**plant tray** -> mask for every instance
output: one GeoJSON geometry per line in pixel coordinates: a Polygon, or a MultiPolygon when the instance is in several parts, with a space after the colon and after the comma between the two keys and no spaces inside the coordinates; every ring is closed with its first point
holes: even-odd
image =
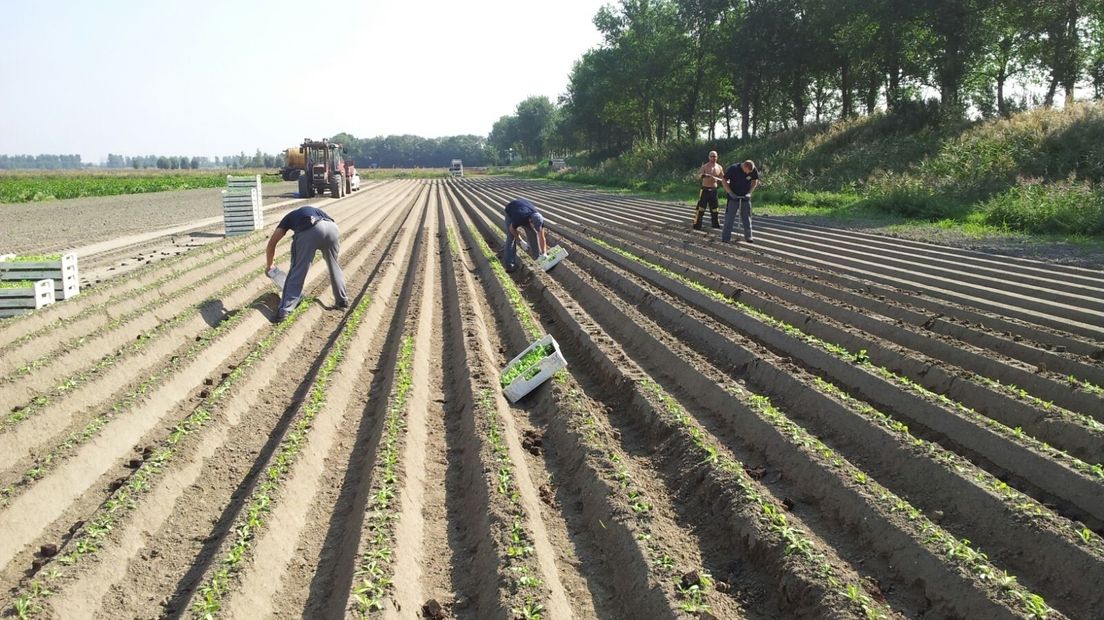
{"type": "Polygon", "coordinates": [[[542,268],[546,272],[559,263],[568,256],[567,250],[560,245],[556,245],[548,250],[546,259],[542,261],[538,261],[538,263],[542,268]]]}
{"type": "Polygon", "coordinates": [[[77,255],[73,253],[63,254],[54,260],[35,261],[20,259],[14,254],[0,256],[0,281],[16,281],[29,280],[36,281],[46,279],[52,280],[55,291],[55,300],[67,299],[79,295],[80,286],[77,255]]]}
{"type": "Polygon", "coordinates": [[[532,344],[510,361],[501,373],[501,381],[505,395],[511,403],[516,402],[547,380],[557,371],[566,367],[567,363],[558,344],[551,335],[547,335],[532,344]]]}
{"type": "Polygon", "coordinates": [[[0,288],[0,317],[9,317],[27,313],[55,302],[55,295],[54,282],[48,278],[30,282],[23,286],[0,288]]]}

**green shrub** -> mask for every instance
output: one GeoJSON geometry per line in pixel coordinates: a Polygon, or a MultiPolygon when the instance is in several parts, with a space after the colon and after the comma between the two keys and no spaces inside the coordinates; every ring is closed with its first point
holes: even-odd
{"type": "Polygon", "coordinates": [[[1104,186],[1086,181],[1079,181],[1071,177],[1063,181],[1045,184],[1034,181],[1026,181],[991,199],[982,206],[987,224],[1028,233],[1085,236],[1104,235],[1104,186]]]}

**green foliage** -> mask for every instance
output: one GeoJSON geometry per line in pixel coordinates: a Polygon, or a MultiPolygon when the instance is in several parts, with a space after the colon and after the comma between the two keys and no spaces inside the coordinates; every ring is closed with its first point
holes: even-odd
{"type": "MultiPolygon", "coordinates": [[[[112,173],[76,173],[0,174],[0,203],[20,203],[97,196],[107,196],[181,190],[187,189],[225,187],[226,182],[225,171],[215,172],[163,174],[112,173]]],[[[280,181],[280,177],[273,175],[263,175],[262,180],[266,182],[280,181]]]]}
{"type": "Polygon", "coordinates": [[[49,262],[58,261],[62,258],[62,254],[51,254],[47,255],[25,255],[17,256],[5,259],[3,262],[11,262],[15,263],[26,262],[49,262]]]}
{"type": "Polygon", "coordinates": [[[529,368],[543,359],[555,353],[555,347],[549,343],[548,345],[537,347],[528,352],[519,360],[514,364],[506,368],[500,379],[500,385],[505,388],[511,384],[517,377],[525,375],[529,368]]]}
{"type": "Polygon", "coordinates": [[[1051,234],[1097,236],[1104,235],[1104,185],[1083,181],[1078,181],[1072,178],[1048,184],[1026,181],[987,201],[983,206],[987,223],[1009,229],[1038,234],[1051,234]]]}

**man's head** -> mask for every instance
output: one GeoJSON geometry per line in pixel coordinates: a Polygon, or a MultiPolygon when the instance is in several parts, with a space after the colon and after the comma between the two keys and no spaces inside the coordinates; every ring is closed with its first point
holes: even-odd
{"type": "Polygon", "coordinates": [[[715,151],[711,151],[708,153],[708,157],[710,161],[710,162],[715,163],[718,157],[718,153],[715,151]]]}
{"type": "Polygon", "coordinates": [[[745,173],[749,173],[755,170],[755,163],[750,159],[743,162],[742,161],[741,168],[745,173]]]}

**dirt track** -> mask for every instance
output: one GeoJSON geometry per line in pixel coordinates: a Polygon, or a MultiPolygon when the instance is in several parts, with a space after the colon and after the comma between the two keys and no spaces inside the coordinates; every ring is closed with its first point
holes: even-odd
{"type": "Polygon", "coordinates": [[[454,618],[1104,617],[1104,290],[1101,273],[759,217],[755,244],[722,245],[665,204],[531,182],[472,180],[382,182],[326,206],[342,230],[342,260],[355,303],[350,311],[334,310],[323,265],[314,266],[307,287],[318,297],[277,328],[267,322],[277,296],[259,270],[265,232],[203,244],[106,281],[77,298],[0,326],[0,572],[6,613],[58,617],[339,617],[347,615],[454,618]],[[518,194],[535,199],[570,258],[546,274],[527,262],[510,277],[500,270],[502,204],[518,194]],[[557,338],[570,367],[514,406],[498,387],[499,369],[544,331],[557,338]]]}

